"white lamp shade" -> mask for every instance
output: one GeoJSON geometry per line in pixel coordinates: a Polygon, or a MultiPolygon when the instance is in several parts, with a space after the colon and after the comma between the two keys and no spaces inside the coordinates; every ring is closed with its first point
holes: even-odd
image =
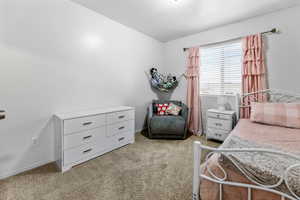
{"type": "Polygon", "coordinates": [[[218,96],[217,105],[218,103],[218,109],[221,110],[225,110],[225,108],[226,98],[223,96],[218,96]]]}

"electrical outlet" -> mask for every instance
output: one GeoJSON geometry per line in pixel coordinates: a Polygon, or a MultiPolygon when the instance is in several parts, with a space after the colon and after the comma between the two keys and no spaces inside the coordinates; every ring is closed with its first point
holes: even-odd
{"type": "Polygon", "coordinates": [[[33,145],[37,145],[38,144],[38,140],[37,137],[32,137],[32,143],[33,145]]]}

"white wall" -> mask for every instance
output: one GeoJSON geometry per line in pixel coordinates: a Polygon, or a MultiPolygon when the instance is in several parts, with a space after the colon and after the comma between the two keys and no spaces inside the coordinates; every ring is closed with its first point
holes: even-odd
{"type": "Polygon", "coordinates": [[[54,160],[53,125],[51,118],[53,113],[114,105],[128,105],[136,108],[136,130],[141,129],[144,118],[146,105],[155,97],[150,89],[144,71],[156,64],[162,65],[163,44],[149,37],[115,22],[68,0],[0,0],[0,109],[7,110],[7,120],[0,120],[0,178],[36,166],[49,162],[54,160]],[[37,145],[32,144],[32,137],[37,137],[38,141],[37,145]]]}
{"type": "MultiPolygon", "coordinates": [[[[269,78],[270,88],[282,89],[300,93],[299,79],[300,71],[299,61],[300,51],[300,28],[299,24],[300,14],[300,7],[295,7],[278,12],[237,23],[213,29],[166,43],[165,47],[166,67],[167,67],[166,71],[173,71],[177,73],[182,73],[185,69],[186,64],[184,52],[183,52],[182,48],[223,41],[268,30],[275,27],[280,29],[281,33],[280,34],[268,35],[266,38],[267,50],[266,55],[269,78]]],[[[180,99],[185,100],[186,92],[186,82],[182,81],[181,86],[173,93],[173,99],[180,99]]]]}

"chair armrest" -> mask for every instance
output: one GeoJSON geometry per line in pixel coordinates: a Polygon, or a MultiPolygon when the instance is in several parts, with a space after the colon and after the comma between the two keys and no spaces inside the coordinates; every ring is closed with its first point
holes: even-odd
{"type": "Polygon", "coordinates": [[[182,107],[181,105],[182,108],[181,115],[185,120],[186,124],[185,122],[185,128],[183,138],[185,139],[187,137],[188,131],[188,115],[189,109],[186,105],[182,103],[182,107]]]}
{"type": "Polygon", "coordinates": [[[182,102],[182,107],[181,105],[182,109],[181,112],[181,116],[186,120],[187,120],[188,114],[188,107],[184,104],[182,102]]]}
{"type": "Polygon", "coordinates": [[[153,117],[153,107],[152,103],[148,106],[147,111],[148,109],[148,119],[153,117]]]}
{"type": "Polygon", "coordinates": [[[152,103],[148,106],[147,111],[147,125],[148,137],[149,135],[151,139],[151,133],[150,124],[152,123],[150,123],[153,116],[153,105],[152,103]]]}
{"type": "Polygon", "coordinates": [[[148,106],[147,110],[148,114],[147,119],[148,128],[150,128],[150,123],[151,119],[153,116],[153,104],[152,103],[148,106]]]}

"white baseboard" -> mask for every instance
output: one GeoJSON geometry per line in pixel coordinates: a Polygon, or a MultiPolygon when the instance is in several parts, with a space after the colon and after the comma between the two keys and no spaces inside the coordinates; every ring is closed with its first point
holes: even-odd
{"type": "MultiPolygon", "coordinates": [[[[29,166],[22,168],[17,169],[9,170],[5,172],[0,173],[0,180],[19,174],[32,169],[42,166],[49,163],[54,162],[53,160],[49,160],[45,161],[40,161],[36,162],[29,166]]],[[[142,130],[142,129],[140,130],[136,130],[135,133],[137,134],[141,132],[142,130]]]]}
{"type": "Polygon", "coordinates": [[[11,176],[13,176],[29,170],[45,165],[49,163],[53,162],[55,161],[49,160],[45,161],[40,161],[36,162],[29,166],[17,169],[9,170],[5,172],[0,173],[0,180],[7,178],[11,176]]]}
{"type": "Polygon", "coordinates": [[[139,129],[141,130],[135,130],[135,134],[141,133],[143,129],[139,129]]]}

